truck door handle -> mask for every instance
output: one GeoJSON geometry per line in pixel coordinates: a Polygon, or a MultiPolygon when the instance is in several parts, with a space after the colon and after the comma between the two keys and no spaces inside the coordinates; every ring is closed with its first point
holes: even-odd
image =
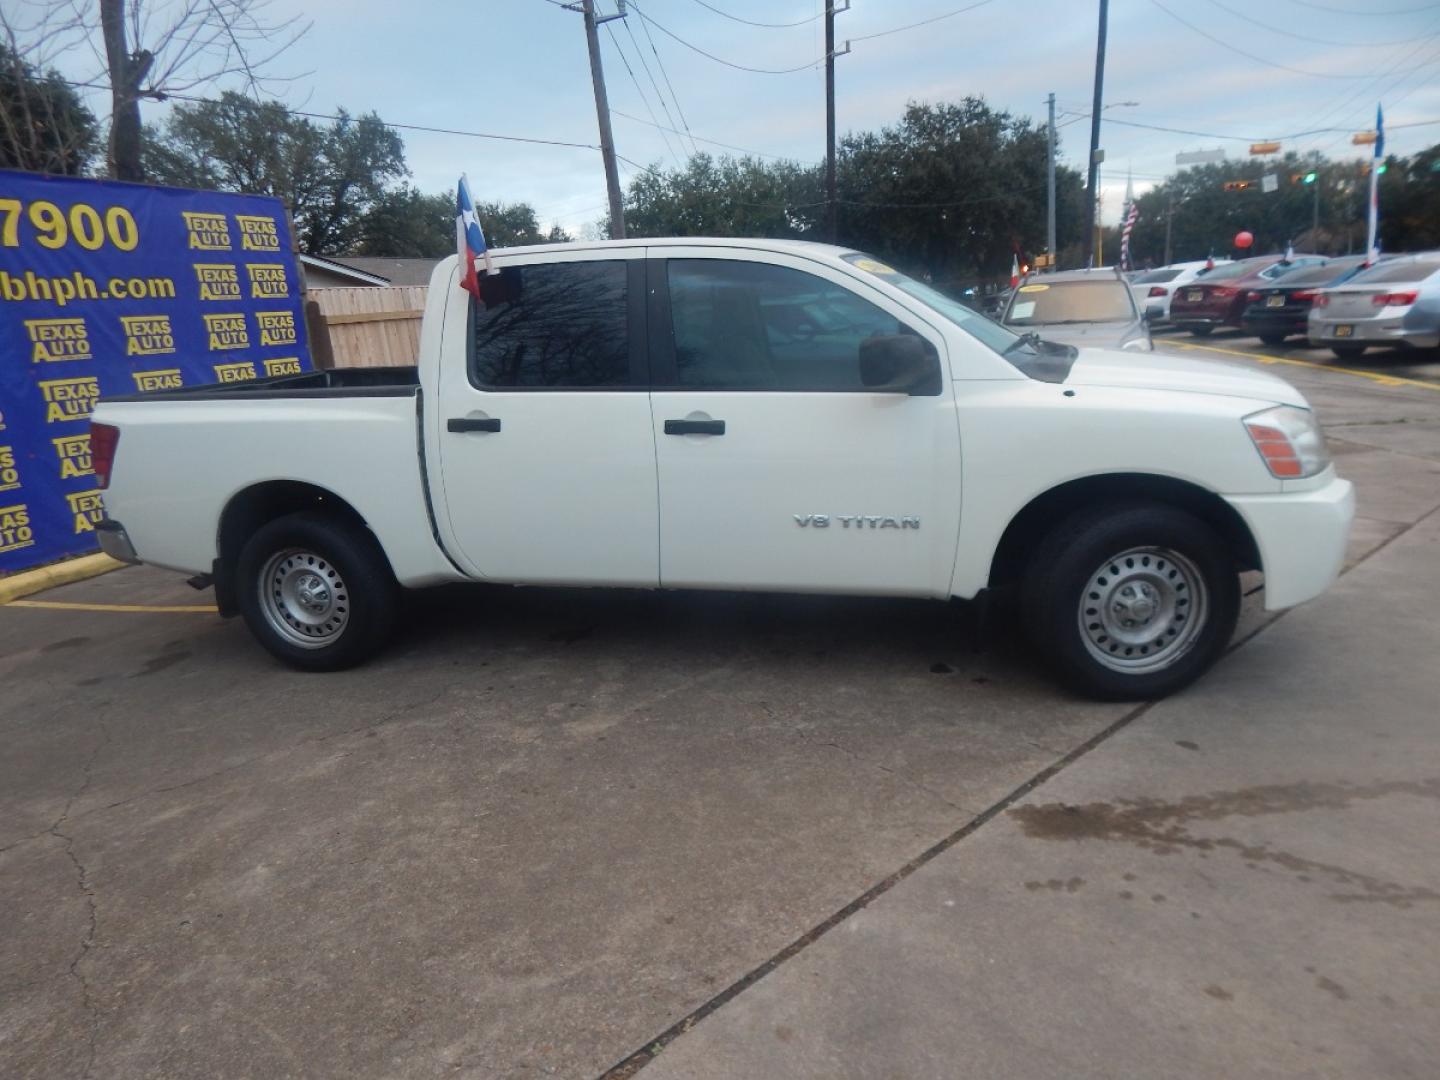
{"type": "Polygon", "coordinates": [[[664,433],[668,435],[677,435],[698,434],[719,436],[725,434],[726,424],[724,420],[693,420],[667,419],[664,423],[664,433]]]}
{"type": "Polygon", "coordinates": [[[497,418],[452,418],[447,421],[447,431],[454,433],[472,432],[476,431],[489,432],[499,432],[501,428],[501,420],[497,418]]]}

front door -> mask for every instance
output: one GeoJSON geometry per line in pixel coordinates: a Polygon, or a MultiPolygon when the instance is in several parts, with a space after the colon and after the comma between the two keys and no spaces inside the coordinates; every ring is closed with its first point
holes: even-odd
{"type": "Polygon", "coordinates": [[[661,579],[664,586],[936,596],[948,594],[957,536],[960,499],[960,437],[941,333],[878,291],[821,262],[773,254],[672,248],[650,263],[650,354],[655,383],[652,404],[659,476],[661,579]],[[925,397],[869,390],[860,382],[860,345],[873,337],[909,333],[919,336],[936,352],[943,376],[925,397]]]}
{"type": "Polygon", "coordinates": [[[446,545],[468,571],[486,579],[516,583],[651,586],[658,585],[657,502],[654,447],[644,354],[644,249],[619,249],[502,259],[498,274],[481,277],[482,300],[473,301],[453,284],[440,351],[439,403],[426,403],[432,446],[438,448],[436,511],[446,545]]]}

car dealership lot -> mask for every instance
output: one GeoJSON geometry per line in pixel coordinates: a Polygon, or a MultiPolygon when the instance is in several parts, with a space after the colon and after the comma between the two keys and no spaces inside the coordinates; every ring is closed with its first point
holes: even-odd
{"type": "MultiPolygon", "coordinates": [[[[365,669],[309,677],[276,666],[235,622],[221,622],[176,576],[143,567],[51,591],[0,612],[0,919],[0,1054],[17,1076],[595,1076],[638,1051],[796,943],[951,840],[946,859],[965,859],[967,827],[1013,793],[1123,725],[1145,726],[1145,709],[1078,702],[1051,686],[1007,640],[978,642],[974,612],[920,603],[784,597],[459,588],[413,597],[398,646],[365,669]]],[[[1340,470],[1360,488],[1351,565],[1377,557],[1440,505],[1440,372],[1423,355],[1327,364],[1319,354],[1215,335],[1206,349],[1263,352],[1267,365],[1305,390],[1326,423],[1340,470]]],[[[1269,632],[1252,596],[1237,639],[1246,651],[1269,632]]],[[[1285,663],[1326,666],[1324,637],[1285,650],[1285,663]]],[[[1379,576],[1379,591],[1355,599],[1355,619],[1407,579],[1379,576]]],[[[1190,694],[1214,693],[1242,657],[1223,662],[1190,694]]],[[[1003,816],[974,830],[976,841],[1000,834],[1003,816]]]]}

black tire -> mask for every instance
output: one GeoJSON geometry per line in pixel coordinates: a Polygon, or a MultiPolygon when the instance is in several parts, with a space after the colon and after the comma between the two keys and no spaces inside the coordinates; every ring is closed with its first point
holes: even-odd
{"type": "Polygon", "coordinates": [[[1188,512],[1159,503],[1110,503],[1078,511],[1057,525],[1039,544],[1028,563],[1021,587],[1021,617],[1029,637],[1063,682],[1086,696],[1104,700],[1151,700],[1166,696],[1194,681],[1220,657],[1234,632],[1240,604],[1239,575],[1227,546],[1209,525],[1188,512]],[[1123,602],[1118,593],[1128,584],[1163,595],[1136,631],[1121,629],[1122,634],[1157,634],[1153,656],[1105,636],[1106,625],[1081,620],[1106,617],[1081,604],[1123,602]],[[1107,575],[1107,560],[1116,560],[1117,575],[1107,575]],[[1108,650],[1104,663],[1091,652],[1108,650]],[[1137,670],[1116,670],[1115,665],[1133,665],[1137,670]],[[1194,620],[1186,617],[1198,609],[1202,613],[1194,620]],[[1161,666],[1138,670],[1145,663],[1161,666]]]}
{"type": "Polygon", "coordinates": [[[367,529],[326,514],[308,511],[288,514],[263,525],[245,544],[236,563],[234,586],[240,612],[255,638],[278,659],[295,668],[307,671],[334,671],[352,667],[371,657],[385,644],[395,624],[399,605],[399,588],[379,543],[367,529]],[[334,622],[311,628],[318,636],[302,645],[294,637],[304,635],[294,617],[284,621],[296,629],[283,632],[272,619],[284,619],[280,612],[299,610],[295,600],[281,600],[280,585],[298,580],[320,592],[315,619],[327,616],[334,622]],[[263,598],[261,590],[270,590],[274,600],[263,598]],[[285,560],[272,568],[272,560],[285,560]]]}
{"type": "Polygon", "coordinates": [[[1367,347],[1363,345],[1337,345],[1332,347],[1332,351],[1336,358],[1342,360],[1351,360],[1356,359],[1363,355],[1367,347]]]}
{"type": "Polygon", "coordinates": [[[1196,337],[1209,337],[1214,331],[1214,326],[1206,325],[1189,326],[1189,332],[1196,337]]]}
{"type": "Polygon", "coordinates": [[[1265,333],[1257,335],[1259,339],[1264,345],[1271,347],[1281,345],[1286,339],[1287,335],[1278,333],[1265,333]]]}

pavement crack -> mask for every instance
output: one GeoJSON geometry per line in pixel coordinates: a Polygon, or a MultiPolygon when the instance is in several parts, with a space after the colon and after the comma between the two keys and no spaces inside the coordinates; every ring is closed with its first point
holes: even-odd
{"type": "Polygon", "coordinates": [[[87,913],[85,931],[68,968],[68,974],[80,987],[82,1003],[88,1017],[87,1054],[83,1077],[90,1077],[94,1064],[99,1021],[99,1012],[93,997],[89,980],[81,966],[95,943],[98,920],[98,909],[88,869],[75,850],[76,844],[74,836],[64,830],[74,804],[92,784],[94,766],[101,752],[111,742],[109,730],[102,716],[99,720],[100,735],[82,767],[82,781],[69,797],[60,815],[46,832],[63,843],[63,852],[75,870],[78,888],[85,898],[87,913]]]}

